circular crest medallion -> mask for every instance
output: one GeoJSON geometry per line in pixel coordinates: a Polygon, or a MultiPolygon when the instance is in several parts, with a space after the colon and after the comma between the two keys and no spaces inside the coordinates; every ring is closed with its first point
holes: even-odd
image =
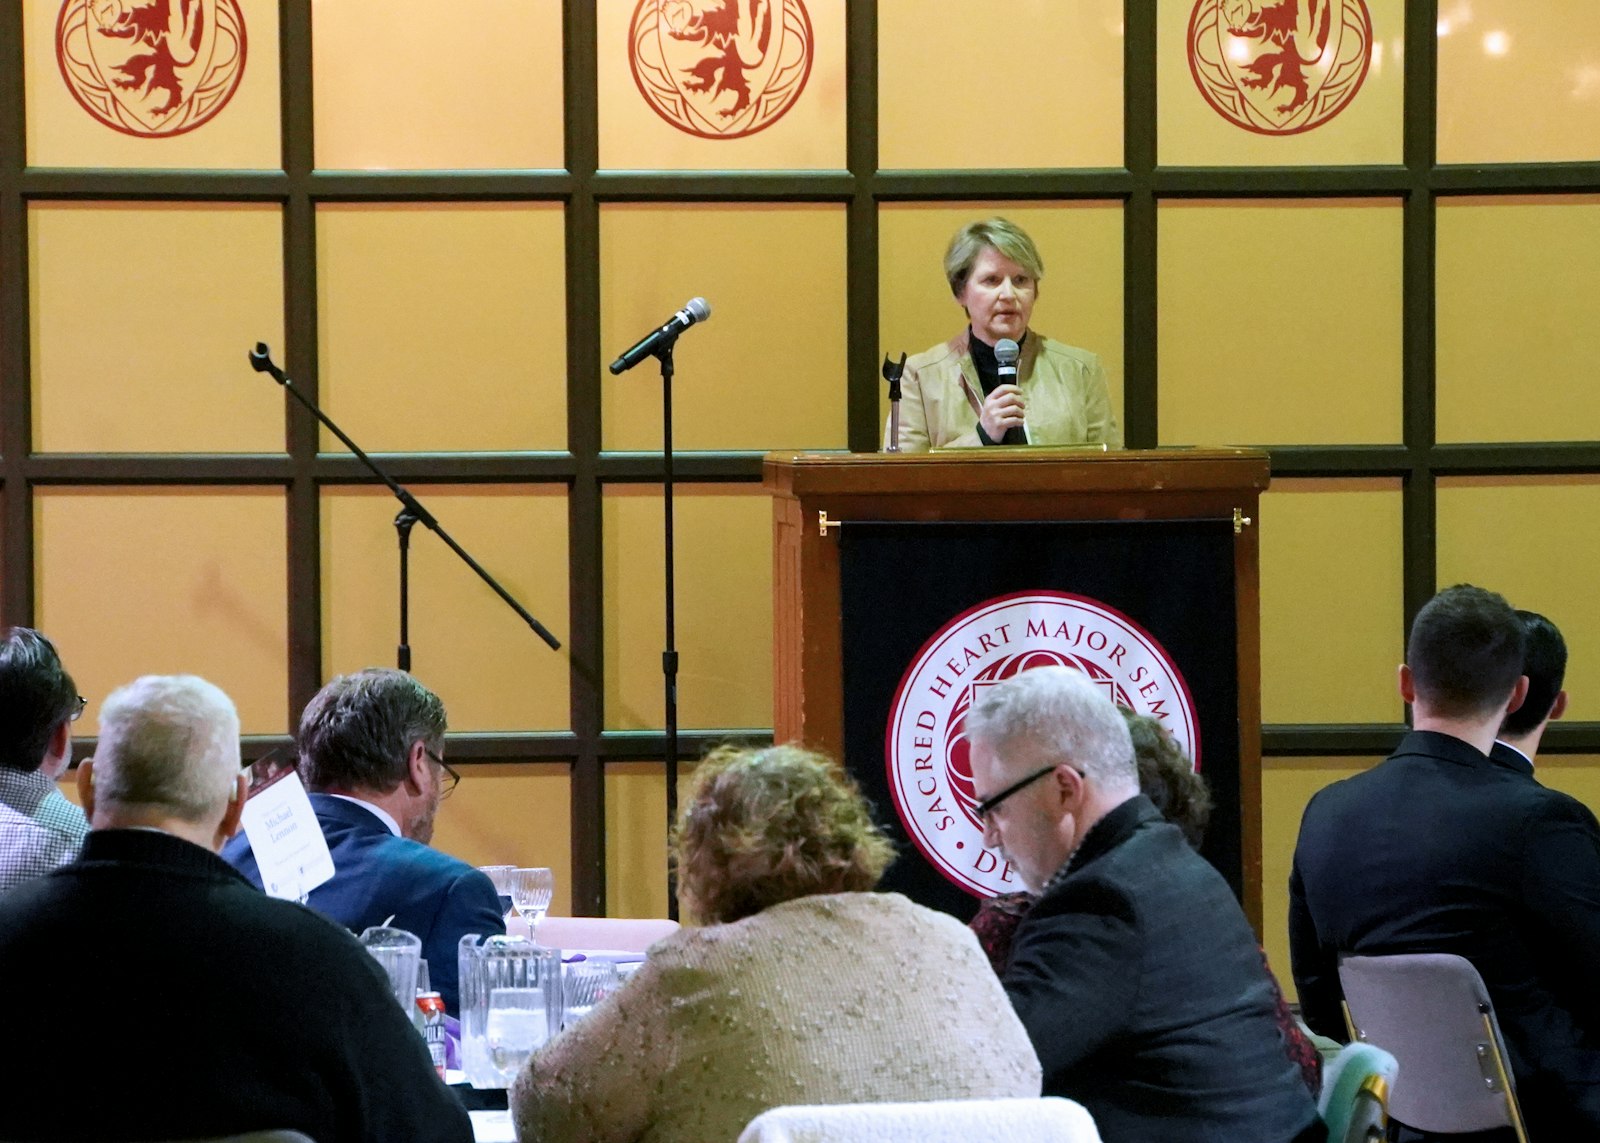
{"type": "Polygon", "coordinates": [[[1367,75],[1373,41],[1372,21],[1364,0],[1197,0],[1188,29],[1187,50],[1191,73],[1203,97],[1219,114],[1240,127],[1262,134],[1287,135],[1308,131],[1336,116],[1352,101],[1367,75]]]}
{"type": "Polygon", "coordinates": [[[995,851],[986,847],[978,818],[964,717],[985,689],[1029,668],[1062,665],[1081,671],[1118,704],[1158,718],[1199,769],[1199,728],[1189,690],[1175,663],[1156,640],[1121,612],[1088,597],[1053,591],[1035,591],[996,597],[948,621],[922,648],[901,677],[885,735],[888,785],[899,821],[925,857],[950,881],[980,898],[1015,891],[1023,887],[1008,863],[995,851]]]}
{"type": "Polygon", "coordinates": [[[142,137],[168,137],[194,130],[216,116],[235,94],[244,73],[247,45],[245,24],[236,0],[64,0],[58,19],[55,50],[62,76],[76,100],[96,119],[119,132],[142,137]]]}
{"type": "Polygon", "coordinates": [[[754,134],[780,119],[799,99],[810,73],[814,44],[812,28],[802,0],[639,0],[630,30],[629,57],[636,85],[649,106],[666,121],[688,134],[711,139],[729,139],[754,134]]]}

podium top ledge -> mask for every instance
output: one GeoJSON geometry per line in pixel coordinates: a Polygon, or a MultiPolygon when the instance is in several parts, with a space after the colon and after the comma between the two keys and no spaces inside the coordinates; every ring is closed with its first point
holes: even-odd
{"type": "Polygon", "coordinates": [[[1141,450],[1103,450],[1096,448],[994,447],[913,453],[773,452],[764,457],[764,484],[773,495],[815,495],[997,491],[1093,491],[1249,489],[1260,493],[1270,482],[1270,458],[1263,449],[1212,447],[1169,447],[1141,450]]]}

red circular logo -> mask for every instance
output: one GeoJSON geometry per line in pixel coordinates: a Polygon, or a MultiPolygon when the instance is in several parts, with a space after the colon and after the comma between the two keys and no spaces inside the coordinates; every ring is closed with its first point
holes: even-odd
{"type": "Polygon", "coordinates": [[[813,33],[803,0],[640,0],[631,23],[629,54],[634,79],[645,100],[658,115],[682,131],[702,138],[731,139],[756,133],[780,119],[800,97],[809,76],[813,54],[813,33]]]}
{"type": "Polygon", "coordinates": [[[168,137],[191,131],[213,118],[229,102],[243,77],[246,55],[246,29],[237,0],[65,0],[59,15],[56,36],[57,59],[64,80],[77,101],[100,122],[123,133],[143,137],[168,137]]]}
{"type": "Polygon", "coordinates": [[[1372,22],[1364,0],[1198,0],[1191,15],[1187,47],[1191,72],[1202,95],[1217,112],[1236,125],[1261,134],[1286,135],[1308,131],[1334,117],[1352,101],[1367,74],[1373,41],[1372,22]]]}
{"type": "Polygon", "coordinates": [[[985,689],[1032,667],[1058,665],[1083,671],[1114,703],[1158,718],[1199,769],[1200,746],[1198,722],[1187,685],[1169,655],[1153,637],[1117,610],[1087,597],[1052,591],[1035,591],[993,598],[948,621],[921,649],[906,670],[898,687],[886,732],[887,783],[901,824],[925,857],[950,881],[976,896],[991,896],[1021,889],[1020,880],[999,853],[986,847],[978,818],[964,718],[985,689]]]}

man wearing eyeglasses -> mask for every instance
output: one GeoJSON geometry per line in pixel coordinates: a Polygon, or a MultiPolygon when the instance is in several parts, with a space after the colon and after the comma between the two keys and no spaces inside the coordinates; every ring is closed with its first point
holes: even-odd
{"type": "Polygon", "coordinates": [[[1099,686],[1070,667],[1029,669],[989,689],[967,716],[966,727],[985,843],[1001,852],[1039,899],[1021,922],[1002,982],[1041,1060],[1045,1095],[1070,1097],[1088,1107],[1105,1143],[1203,1143],[1236,1139],[1264,1143],[1309,1143],[1327,1136],[1300,1075],[1284,1052],[1274,1014],[1274,994],[1250,927],[1225,881],[1141,793],[1126,720],[1099,686]]]}
{"type": "Polygon", "coordinates": [[[82,811],[60,793],[55,784],[71,762],[72,725],[86,705],[50,641],[38,632],[24,627],[7,628],[0,646],[0,892],[45,873],[75,858],[90,828],[82,811]]]}
{"type": "MultiPolygon", "coordinates": [[[[498,896],[488,876],[463,861],[429,847],[440,802],[452,792],[460,776],[443,761],[446,714],[440,698],[404,671],[373,668],[332,679],[304,710],[297,735],[299,771],[334,860],[335,876],[308,894],[307,905],[355,931],[386,923],[419,936],[432,983],[452,1015],[457,1012],[458,943],[464,934],[501,935],[505,930],[498,896]]],[[[246,835],[240,834],[224,848],[222,856],[259,886],[260,875],[246,835]]]]}

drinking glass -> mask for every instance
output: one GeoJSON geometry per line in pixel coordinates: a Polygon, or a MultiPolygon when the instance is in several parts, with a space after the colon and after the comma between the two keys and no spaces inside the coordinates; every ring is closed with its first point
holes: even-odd
{"type": "Polygon", "coordinates": [[[507,1085],[515,1078],[534,1051],[549,1039],[548,1017],[544,992],[542,988],[507,987],[491,989],[485,1036],[490,1061],[507,1085]]]}
{"type": "Polygon", "coordinates": [[[481,866],[477,868],[489,877],[499,898],[502,916],[507,916],[511,913],[513,906],[512,902],[511,883],[517,867],[510,864],[481,866]]]}
{"type": "Polygon", "coordinates": [[[554,877],[551,868],[516,868],[512,876],[511,887],[512,904],[528,924],[530,936],[549,909],[554,889],[554,877]]]}
{"type": "Polygon", "coordinates": [[[564,1011],[562,1025],[563,1029],[570,1027],[588,1013],[594,1006],[620,987],[622,980],[616,964],[611,960],[593,959],[564,966],[563,989],[564,1011]]]}
{"type": "Polygon", "coordinates": [[[420,938],[405,930],[376,926],[364,930],[358,940],[383,968],[389,979],[393,994],[408,1018],[414,1009],[421,945],[420,938]]]}

